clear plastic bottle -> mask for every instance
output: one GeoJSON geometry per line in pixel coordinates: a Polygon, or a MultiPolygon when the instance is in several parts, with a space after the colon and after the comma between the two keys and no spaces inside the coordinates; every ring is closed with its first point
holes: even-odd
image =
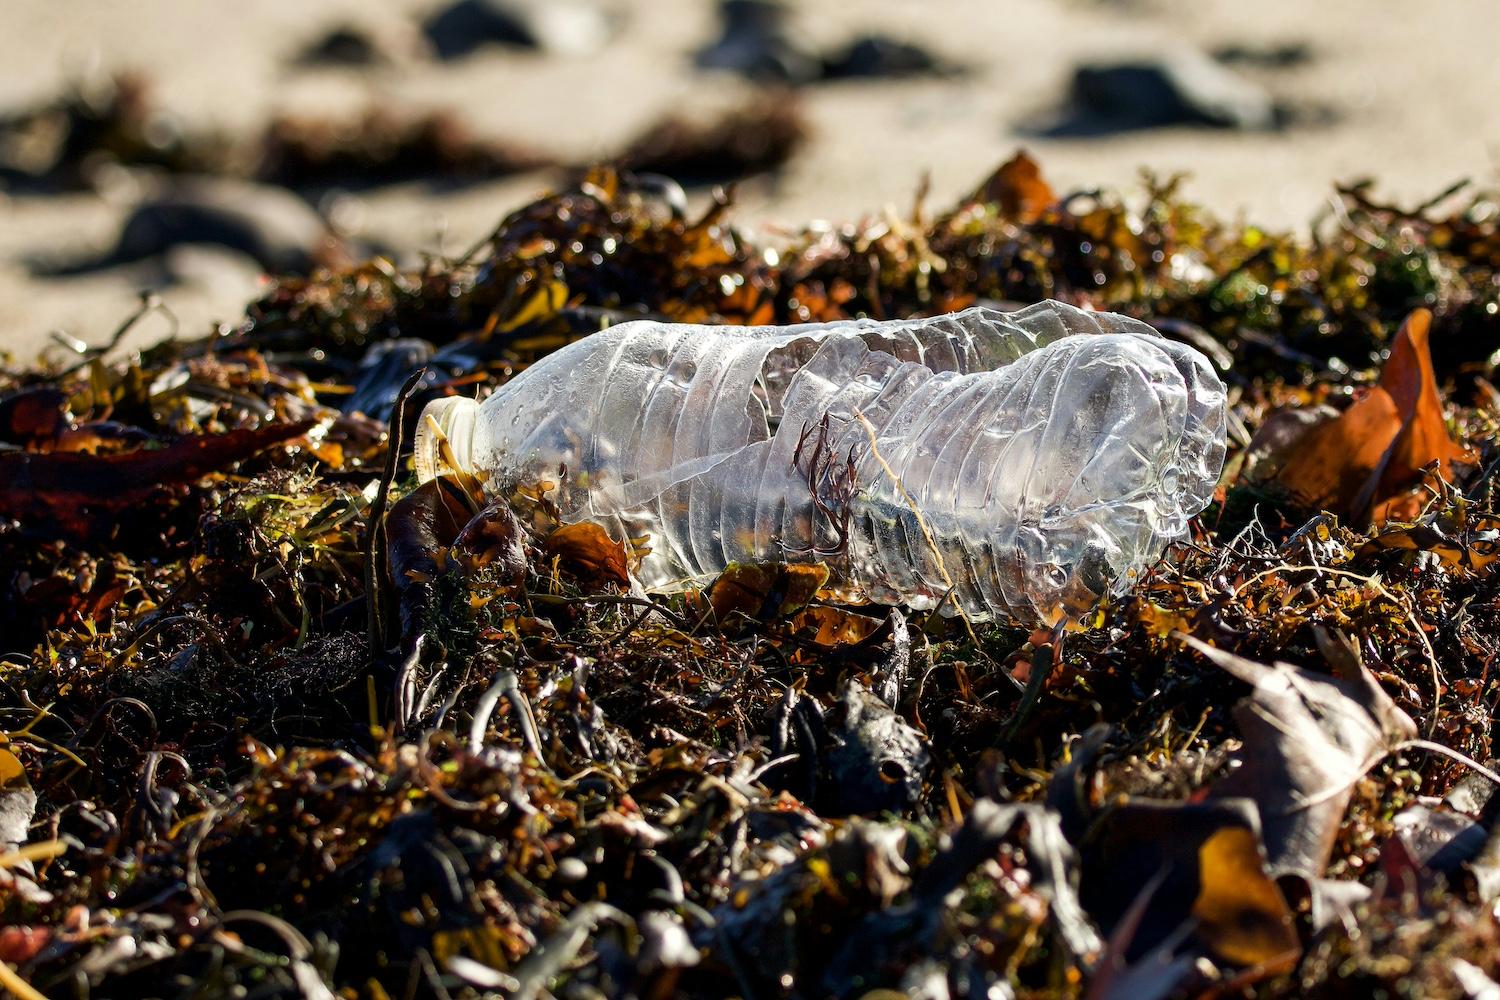
{"type": "Polygon", "coordinates": [[[419,425],[414,461],[423,480],[444,471],[439,442],[445,436],[455,461],[496,489],[544,479],[558,483],[557,502],[567,520],[599,520],[618,538],[651,536],[651,548],[638,573],[647,589],[670,590],[705,581],[735,561],[824,561],[845,591],[879,602],[1044,623],[1085,615],[1104,595],[1126,589],[1211,498],[1224,458],[1225,392],[1206,357],[1135,320],[1046,301],[1014,313],[979,307],[930,319],[751,328],[627,322],[574,343],[526,369],[482,402],[453,397],[429,404],[419,425]]]}

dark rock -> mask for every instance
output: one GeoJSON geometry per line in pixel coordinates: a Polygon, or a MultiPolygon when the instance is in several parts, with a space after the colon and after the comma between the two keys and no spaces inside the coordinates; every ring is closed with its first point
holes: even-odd
{"type": "Polygon", "coordinates": [[[604,47],[615,33],[616,25],[611,17],[588,0],[459,0],[436,13],[425,25],[423,30],[439,57],[446,60],[462,58],[489,44],[507,45],[563,55],[589,55],[604,47]]]}
{"type": "Polygon", "coordinates": [[[358,67],[367,67],[386,63],[390,61],[386,54],[371,35],[356,27],[345,26],[335,28],[303,50],[294,61],[304,65],[328,65],[358,67]]]}
{"type": "Polygon", "coordinates": [[[431,55],[425,40],[415,26],[405,21],[385,23],[347,23],[335,25],[303,49],[292,60],[294,64],[310,67],[337,67],[370,68],[403,64],[431,55]]]}
{"type": "Polygon", "coordinates": [[[823,76],[827,79],[864,78],[885,78],[927,75],[951,75],[957,70],[922,47],[882,35],[869,35],[856,40],[842,53],[825,61],[823,76]]]}
{"type": "Polygon", "coordinates": [[[786,7],[774,0],[723,0],[720,6],[722,26],[720,37],[697,53],[695,64],[701,68],[730,71],[752,79],[796,84],[812,82],[823,74],[822,60],[794,42],[788,32],[786,7]]]}
{"type": "Polygon", "coordinates": [[[1269,95],[1260,87],[1194,50],[1154,59],[1080,66],[1075,73],[1072,86],[1073,115],[1049,130],[1056,134],[1085,134],[1179,125],[1202,125],[1245,130],[1267,130],[1277,125],[1277,110],[1269,95]]]}
{"type": "Polygon", "coordinates": [[[1301,66],[1311,63],[1315,57],[1312,47],[1303,41],[1264,44],[1230,44],[1214,50],[1213,57],[1221,63],[1269,69],[1281,69],[1301,66]]]}
{"type": "Polygon", "coordinates": [[[101,257],[56,266],[38,265],[33,269],[42,274],[60,276],[83,273],[157,257],[183,245],[200,244],[219,246],[247,256],[266,272],[306,274],[318,265],[336,263],[344,258],[342,247],[318,213],[302,199],[284,189],[224,179],[194,178],[174,183],[170,188],[137,204],[126,217],[114,247],[101,257]]]}

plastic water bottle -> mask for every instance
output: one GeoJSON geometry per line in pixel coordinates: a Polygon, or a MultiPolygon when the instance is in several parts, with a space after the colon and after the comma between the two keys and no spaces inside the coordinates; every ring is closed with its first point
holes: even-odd
{"type": "Polygon", "coordinates": [[[1014,313],[981,307],[929,319],[750,328],[628,322],[577,341],[524,370],[482,402],[451,397],[429,404],[420,421],[414,461],[424,481],[444,471],[442,438],[453,461],[495,489],[550,480],[565,520],[596,520],[618,538],[651,537],[638,576],[648,590],[671,590],[702,583],[736,561],[826,562],[843,591],[876,602],[1049,624],[1083,615],[1136,579],[1209,501],[1224,460],[1225,391],[1206,357],[1135,320],[1047,301],[1014,313]]]}

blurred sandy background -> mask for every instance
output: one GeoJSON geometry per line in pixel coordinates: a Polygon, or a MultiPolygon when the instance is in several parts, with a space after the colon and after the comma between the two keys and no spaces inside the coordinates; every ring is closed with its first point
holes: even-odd
{"type": "MultiPolygon", "coordinates": [[[[1422,5],[1334,0],[1311,3],[1212,0],[810,0],[794,7],[794,25],[810,44],[836,45],[858,33],[881,29],[973,70],[959,78],[833,82],[803,89],[811,138],[782,171],[742,183],[735,217],[752,229],[801,226],[813,219],[848,220],[891,204],[908,207],[921,174],[932,174],[931,204],[941,206],[972,187],[1020,145],[1030,149],[1056,187],[1131,187],[1141,167],[1192,174],[1186,193],[1217,211],[1281,227],[1305,225],[1327,200],[1333,182],[1371,175],[1390,199],[1421,201],[1460,177],[1491,184],[1500,161],[1500,62],[1493,54],[1500,12],[1493,0],[1448,0],[1422,5]],[[1101,56],[1163,53],[1181,45],[1207,50],[1231,46],[1306,45],[1311,59],[1297,66],[1236,68],[1303,118],[1282,132],[1250,133],[1179,127],[1071,139],[1040,136],[1034,128],[1060,107],[1077,63],[1101,56]]],[[[738,77],[695,69],[692,54],[718,33],[718,11],[708,0],[613,0],[623,30],[593,56],[566,56],[492,47],[455,63],[422,58],[374,70],[296,67],[290,58],[335,25],[363,23],[398,40],[444,0],[252,0],[235,4],[210,0],[5,0],[0,52],[0,111],[48,100],[78,80],[130,69],[150,78],[155,98],[188,128],[250,135],[278,111],[353,111],[376,99],[405,109],[454,108],[478,133],[520,143],[577,163],[607,154],[664,113],[732,102],[750,86],[738,77]]],[[[38,277],[27,262],[98,253],[111,244],[139,186],[127,173],[99,191],[0,194],[0,347],[28,360],[55,329],[95,343],[107,336],[157,272],[132,265],[71,277],[38,277]]],[[[507,212],[560,181],[557,173],[535,172],[446,191],[418,182],[365,191],[347,205],[343,224],[409,258],[422,251],[455,251],[481,237],[507,212]]],[[[237,317],[261,279],[241,258],[210,253],[189,258],[164,296],[190,336],[237,317]]],[[[147,340],[166,333],[166,322],[152,317],[135,336],[147,340]]]]}

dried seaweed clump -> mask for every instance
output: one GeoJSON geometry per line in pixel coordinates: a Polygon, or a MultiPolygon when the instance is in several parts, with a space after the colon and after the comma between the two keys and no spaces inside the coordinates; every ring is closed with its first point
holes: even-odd
{"type": "Polygon", "coordinates": [[[733,227],[725,199],[695,219],[654,179],[605,169],[512,215],[467,256],[406,274],[381,261],[277,283],[233,331],[116,360],[103,351],[0,374],[0,842],[0,984],[16,995],[525,996],[1201,995],[1476,995],[1496,989],[1496,800],[1491,782],[1500,626],[1494,361],[1472,345],[1494,342],[1500,212],[1483,193],[1401,210],[1351,186],[1314,241],[1221,222],[1153,180],[1141,198],[1053,191],[1034,162],[1018,157],[949,211],[880,217],[759,247],[733,227]],[[406,466],[414,415],[428,397],[484,389],[601,324],[641,315],[741,323],[920,314],[1050,296],[1138,314],[1211,354],[1233,390],[1234,444],[1223,489],[1184,544],[1081,632],[1035,632],[842,604],[819,567],[734,566],[704,591],[652,599],[628,586],[648,539],[616,540],[592,525],[559,526],[548,481],[493,499],[473,480],[416,485],[406,466]],[[1356,425],[1387,435],[1366,503],[1301,491],[1292,426],[1336,443],[1356,425]]]}

